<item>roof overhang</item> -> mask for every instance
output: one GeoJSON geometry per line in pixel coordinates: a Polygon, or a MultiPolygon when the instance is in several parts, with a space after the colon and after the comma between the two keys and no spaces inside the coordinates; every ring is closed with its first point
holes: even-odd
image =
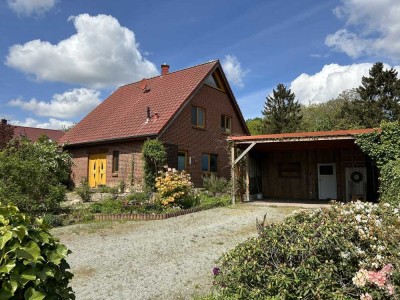
{"type": "Polygon", "coordinates": [[[75,143],[71,144],[65,143],[61,146],[64,148],[71,148],[85,146],[97,145],[101,145],[111,143],[122,142],[126,142],[142,140],[152,138],[156,138],[158,134],[147,134],[145,135],[140,135],[125,137],[112,139],[108,139],[92,141],[83,142],[75,143]]]}

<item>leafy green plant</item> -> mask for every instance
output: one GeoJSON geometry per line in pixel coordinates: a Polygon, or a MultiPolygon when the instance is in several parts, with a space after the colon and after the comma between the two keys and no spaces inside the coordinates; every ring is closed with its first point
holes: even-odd
{"type": "Polygon", "coordinates": [[[4,205],[0,204],[0,286],[0,299],[28,299],[32,300],[51,299],[76,299],[72,289],[68,285],[73,276],[68,270],[70,268],[66,260],[67,255],[72,252],[51,235],[48,228],[41,219],[32,219],[19,211],[17,207],[12,205],[4,205]]]}
{"type": "Polygon", "coordinates": [[[80,186],[76,188],[75,187],[75,191],[79,196],[82,200],[84,202],[90,202],[92,199],[91,191],[89,185],[87,178],[86,177],[81,179],[80,186]]]}
{"type": "Polygon", "coordinates": [[[63,226],[64,224],[64,218],[59,215],[48,213],[43,216],[43,222],[47,224],[52,227],[56,227],[63,226]]]}
{"type": "Polygon", "coordinates": [[[208,209],[212,208],[217,207],[227,206],[231,204],[231,197],[230,195],[212,196],[202,193],[204,194],[200,194],[198,207],[200,207],[204,209],[208,209]]]}
{"type": "Polygon", "coordinates": [[[95,213],[106,213],[104,214],[111,213],[121,213],[123,210],[123,203],[121,200],[107,199],[102,201],[91,204],[90,208],[90,212],[95,213]]]}
{"type": "Polygon", "coordinates": [[[381,131],[376,130],[375,132],[357,136],[356,142],[364,152],[374,160],[380,170],[380,185],[379,189],[380,197],[380,201],[395,204],[400,203],[400,124],[397,120],[396,122],[381,122],[381,131]]]}
{"type": "Polygon", "coordinates": [[[126,198],[127,201],[131,201],[133,203],[144,203],[149,202],[149,197],[150,199],[149,193],[143,192],[134,192],[130,194],[126,197],[126,198]]]}
{"type": "Polygon", "coordinates": [[[0,153],[0,199],[6,203],[15,203],[22,211],[34,214],[39,214],[43,212],[56,210],[61,202],[65,200],[65,194],[66,190],[65,185],[69,182],[70,170],[72,163],[71,157],[68,153],[59,151],[59,148],[57,144],[46,139],[41,139],[37,142],[33,143],[23,138],[14,140],[10,143],[0,153]]]}
{"type": "Polygon", "coordinates": [[[153,191],[155,187],[155,181],[158,171],[161,169],[165,162],[167,157],[167,153],[165,148],[161,141],[157,139],[151,139],[144,142],[142,150],[142,154],[144,162],[144,168],[145,186],[148,191],[153,191]]]}
{"type": "Polygon", "coordinates": [[[262,230],[259,236],[248,240],[223,256],[214,270],[216,289],[215,298],[220,299],[397,299],[400,295],[400,247],[398,241],[400,237],[400,229],[399,208],[386,203],[378,204],[357,202],[344,205],[336,204],[329,208],[311,211],[300,211],[289,217],[283,223],[268,225],[262,230]]]}
{"type": "Polygon", "coordinates": [[[214,195],[219,194],[229,193],[231,188],[230,182],[226,179],[222,177],[218,177],[212,173],[208,176],[204,176],[203,179],[203,187],[209,192],[214,195]]]}

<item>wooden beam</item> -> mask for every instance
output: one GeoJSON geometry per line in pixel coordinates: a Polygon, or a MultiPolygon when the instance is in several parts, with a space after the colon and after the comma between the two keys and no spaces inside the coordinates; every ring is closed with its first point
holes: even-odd
{"type": "Polygon", "coordinates": [[[232,189],[232,204],[235,204],[236,202],[236,184],[235,167],[235,163],[234,165],[235,158],[235,154],[236,150],[235,145],[232,145],[231,148],[231,171],[232,189]]]}
{"type": "Polygon", "coordinates": [[[241,154],[238,158],[235,159],[237,160],[234,160],[233,164],[236,165],[250,150],[258,143],[256,142],[252,142],[241,154]]]}
{"type": "Polygon", "coordinates": [[[247,160],[246,169],[246,201],[250,201],[250,193],[249,188],[250,188],[249,184],[250,176],[249,177],[250,169],[250,158],[248,152],[246,155],[246,162],[247,160]]]}

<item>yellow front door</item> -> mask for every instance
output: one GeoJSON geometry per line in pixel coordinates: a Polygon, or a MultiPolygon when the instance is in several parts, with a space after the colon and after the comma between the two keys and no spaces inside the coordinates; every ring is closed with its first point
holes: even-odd
{"type": "Polygon", "coordinates": [[[94,155],[89,155],[89,186],[92,188],[96,187],[100,185],[105,185],[106,183],[106,154],[92,154],[94,155]]]}

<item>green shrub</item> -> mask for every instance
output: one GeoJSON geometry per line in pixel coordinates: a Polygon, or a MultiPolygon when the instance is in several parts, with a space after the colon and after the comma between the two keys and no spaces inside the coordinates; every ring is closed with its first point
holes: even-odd
{"type": "Polygon", "coordinates": [[[127,202],[128,201],[130,201],[135,204],[140,203],[144,203],[148,202],[150,198],[149,193],[143,192],[134,192],[130,194],[126,197],[127,202]]]}
{"type": "Polygon", "coordinates": [[[55,215],[55,214],[48,213],[43,216],[43,221],[46,225],[47,224],[52,227],[56,227],[63,226],[64,224],[64,218],[59,215],[55,215]]]}
{"type": "Polygon", "coordinates": [[[0,287],[0,299],[76,299],[72,290],[68,285],[73,276],[68,270],[70,268],[66,260],[67,255],[71,252],[62,244],[50,234],[49,229],[39,218],[32,219],[24,214],[20,213],[17,207],[12,205],[5,206],[0,204],[0,287]]]}
{"type": "Polygon", "coordinates": [[[225,193],[229,193],[231,188],[230,182],[226,179],[222,177],[218,177],[215,175],[211,173],[211,175],[203,177],[203,186],[206,190],[214,195],[218,193],[223,194],[225,193]]]}
{"type": "Polygon", "coordinates": [[[16,205],[23,211],[32,214],[39,214],[43,212],[56,210],[61,202],[65,200],[66,187],[64,186],[69,182],[70,168],[72,163],[70,155],[64,152],[60,152],[57,144],[46,139],[41,139],[37,142],[33,143],[25,139],[18,139],[8,144],[8,146],[0,152],[0,198],[5,203],[12,203],[16,205]]]}
{"type": "Polygon", "coordinates": [[[375,161],[380,171],[379,179],[380,181],[379,191],[380,195],[379,201],[394,204],[400,204],[400,122],[381,122],[381,131],[376,131],[372,133],[357,135],[356,142],[365,153],[375,161]]]}
{"type": "Polygon", "coordinates": [[[82,178],[80,185],[78,188],[75,188],[75,191],[79,196],[81,198],[83,202],[90,202],[92,198],[91,193],[91,192],[87,178],[82,178]]]}
{"type": "Polygon", "coordinates": [[[400,227],[399,208],[386,203],[377,205],[369,203],[357,202],[345,205],[335,205],[329,208],[316,210],[310,212],[300,211],[288,218],[283,223],[266,226],[259,236],[241,244],[221,258],[218,267],[214,269],[217,299],[398,299],[400,295],[400,247],[398,242],[400,238],[400,227]]]}
{"type": "Polygon", "coordinates": [[[144,174],[145,188],[149,191],[153,191],[155,187],[155,182],[157,175],[158,171],[162,168],[167,158],[167,154],[166,149],[162,143],[162,142],[157,139],[151,139],[145,141],[143,145],[142,151],[142,155],[144,162],[144,174]]]}
{"type": "Polygon", "coordinates": [[[99,192],[102,193],[109,193],[113,195],[117,195],[119,191],[119,188],[117,187],[110,187],[105,185],[101,185],[100,187],[99,185],[99,192]]]}
{"type": "Polygon", "coordinates": [[[200,198],[200,200],[198,206],[202,208],[207,209],[217,207],[227,206],[231,204],[231,198],[229,195],[215,196],[210,196],[205,194],[201,194],[199,198],[200,198]]]}
{"type": "Polygon", "coordinates": [[[105,213],[103,214],[112,213],[121,213],[123,210],[123,202],[120,200],[111,199],[107,199],[99,202],[93,203],[90,206],[90,212],[93,213],[105,213]]]}

